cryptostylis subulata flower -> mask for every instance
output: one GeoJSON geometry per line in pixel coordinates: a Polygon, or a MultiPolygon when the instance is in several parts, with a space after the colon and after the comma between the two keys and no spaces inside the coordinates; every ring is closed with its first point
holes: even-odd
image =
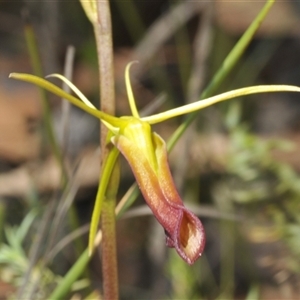
{"type": "Polygon", "coordinates": [[[176,189],[169,169],[166,144],[162,138],[157,134],[152,132],[149,124],[134,118],[130,122],[130,126],[121,130],[119,134],[112,138],[112,142],[124,156],[130,165],[143,196],[158,221],[163,227],[165,231],[167,244],[170,247],[175,247],[178,253],[187,263],[192,264],[202,254],[205,243],[205,236],[203,227],[198,217],[184,207],[183,203],[176,189]]]}
{"type": "MultiPolygon", "coordinates": [[[[125,78],[129,101],[132,113],[132,117],[114,117],[96,109],[81,93],[76,87],[63,76],[57,74],[51,75],[59,78],[69,85],[79,98],[74,97],[51,83],[34,75],[14,73],[9,77],[33,83],[52,92],[65,99],[99,119],[110,129],[110,141],[116,148],[111,150],[112,155],[107,158],[108,165],[113,164],[116,158],[116,149],[122,153],[130,165],[142,194],[155,217],[165,230],[167,246],[174,247],[180,256],[189,264],[193,264],[202,253],[205,245],[205,233],[201,222],[198,217],[185,207],[177,191],[173,181],[168,162],[166,143],[160,136],[152,131],[151,125],[181,115],[196,111],[216,103],[236,97],[257,93],[274,92],[281,91],[300,92],[300,88],[295,86],[281,85],[257,86],[243,88],[231,91],[186,105],[161,113],[146,117],[140,117],[137,111],[129,79],[130,63],[125,70],[125,78]]],[[[97,197],[92,218],[89,242],[90,255],[94,246],[94,241],[101,212],[101,205],[110,173],[103,171],[98,193],[101,197],[97,197]]]]}

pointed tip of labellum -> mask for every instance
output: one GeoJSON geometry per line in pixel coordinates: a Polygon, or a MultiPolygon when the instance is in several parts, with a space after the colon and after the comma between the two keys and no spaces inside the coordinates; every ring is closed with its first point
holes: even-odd
{"type": "Polygon", "coordinates": [[[202,255],[204,249],[205,243],[205,233],[201,221],[192,213],[185,208],[181,207],[180,216],[176,225],[172,233],[166,231],[166,236],[167,246],[174,247],[182,259],[191,265],[202,255]]]}

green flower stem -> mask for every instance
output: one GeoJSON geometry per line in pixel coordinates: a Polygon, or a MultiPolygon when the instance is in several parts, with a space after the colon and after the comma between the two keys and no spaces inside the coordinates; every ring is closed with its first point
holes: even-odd
{"type": "MultiPolygon", "coordinates": [[[[276,0],[269,0],[265,5],[257,16],[240,39],[235,46],[228,55],[224,61],[222,65],[213,78],[208,86],[203,92],[200,97],[202,99],[206,98],[212,95],[217,89],[227,76],[232,70],[241,57],[268,13],[275,1],[276,0]]],[[[170,138],[167,143],[168,148],[169,152],[175,145],[181,136],[192,122],[194,121],[198,114],[197,111],[190,114],[186,119],[177,129],[170,138]]]]}
{"type": "MultiPolygon", "coordinates": [[[[102,216],[102,232],[103,236],[102,249],[102,267],[103,281],[104,299],[108,300],[112,299],[114,300],[118,299],[118,277],[116,252],[115,223],[115,206],[116,198],[119,182],[119,169],[118,164],[113,167],[103,203],[102,216]]],[[[97,19],[93,22],[95,34],[98,55],[100,84],[100,108],[103,112],[111,115],[115,115],[115,101],[113,57],[112,32],[111,23],[110,5],[109,0],[97,1],[97,19]]],[[[107,140],[108,130],[105,125],[101,122],[100,130],[101,160],[103,163],[107,156],[111,150],[107,147],[107,140]]],[[[105,166],[102,165],[102,171],[105,166]]]]}
{"type": "Polygon", "coordinates": [[[117,193],[119,185],[120,173],[119,161],[114,166],[112,174],[107,189],[105,200],[103,203],[103,208],[101,220],[102,228],[102,265],[103,281],[104,299],[118,299],[119,292],[118,289],[118,282],[117,261],[116,238],[116,230],[115,209],[117,193]]]}
{"type": "MultiPolygon", "coordinates": [[[[98,17],[96,22],[94,24],[94,28],[97,48],[99,65],[100,103],[100,110],[105,113],[112,115],[115,115],[115,92],[114,87],[113,56],[112,37],[111,20],[110,9],[108,0],[104,0],[102,1],[97,1],[97,13],[98,17]]],[[[101,142],[101,153],[102,159],[107,156],[108,151],[106,148],[106,137],[108,132],[106,127],[101,123],[101,134],[100,138],[101,142]]]]}
{"type": "MultiPolygon", "coordinates": [[[[47,98],[47,95],[44,89],[40,88],[40,92],[42,101],[43,113],[43,118],[47,136],[48,136],[49,142],[55,157],[59,164],[61,169],[62,175],[62,186],[65,187],[67,182],[67,173],[63,161],[62,154],[58,145],[54,132],[52,121],[51,111],[49,106],[49,102],[47,98]]],[[[24,29],[25,33],[25,37],[30,58],[33,69],[34,74],[40,77],[43,77],[43,73],[39,54],[35,36],[32,26],[28,23],[26,23],[24,29]]]]}

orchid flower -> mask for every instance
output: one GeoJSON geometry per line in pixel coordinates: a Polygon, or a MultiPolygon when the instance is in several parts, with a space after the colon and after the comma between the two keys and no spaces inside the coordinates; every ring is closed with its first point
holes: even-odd
{"type": "Polygon", "coordinates": [[[54,93],[96,117],[110,130],[109,141],[114,147],[109,154],[103,169],[102,176],[93,213],[89,239],[89,249],[91,254],[93,250],[95,237],[101,213],[101,207],[112,167],[120,151],[130,165],[142,194],[155,217],[165,230],[167,246],[175,248],[180,257],[189,264],[193,264],[203,252],[205,244],[205,235],[201,220],[185,207],[175,187],[168,163],[166,143],[158,134],[152,131],[151,125],[181,115],[190,113],[222,101],[241,96],[258,93],[286,91],[293,92],[300,92],[300,88],[295,86],[281,85],[267,85],[247,87],[231,91],[157,114],[146,117],[140,117],[134,99],[129,76],[130,62],[125,71],[125,79],[127,92],[132,115],[118,118],[107,114],[95,108],[90,102],[71,82],[61,75],[57,74],[49,75],[60,79],[69,85],[78,98],[71,95],[44,79],[28,74],[12,73],[9,77],[33,83],[54,93]]]}

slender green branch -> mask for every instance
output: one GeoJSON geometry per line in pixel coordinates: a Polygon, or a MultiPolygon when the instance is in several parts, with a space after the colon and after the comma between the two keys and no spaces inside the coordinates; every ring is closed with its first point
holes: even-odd
{"type": "MultiPolygon", "coordinates": [[[[112,35],[111,28],[111,20],[109,4],[108,0],[102,1],[97,1],[97,10],[98,18],[96,23],[94,23],[95,35],[98,55],[99,65],[99,73],[100,79],[99,83],[100,87],[100,107],[101,111],[108,114],[113,115],[115,114],[115,97],[114,84],[113,61],[112,35]]],[[[101,155],[103,159],[107,153],[106,144],[107,127],[101,126],[101,155]]]]}
{"type": "MultiPolygon", "coordinates": [[[[200,97],[200,100],[211,96],[216,90],[232,70],[239,60],[252,40],[255,34],[268,13],[275,1],[276,0],[268,0],[267,2],[260,12],[234,47],[230,52],[224,61],[224,62],[213,78],[208,86],[203,92],[200,97]]],[[[192,112],[186,119],[177,129],[172,135],[168,141],[167,145],[169,150],[173,148],[181,136],[198,115],[198,112],[192,112]]]]}

